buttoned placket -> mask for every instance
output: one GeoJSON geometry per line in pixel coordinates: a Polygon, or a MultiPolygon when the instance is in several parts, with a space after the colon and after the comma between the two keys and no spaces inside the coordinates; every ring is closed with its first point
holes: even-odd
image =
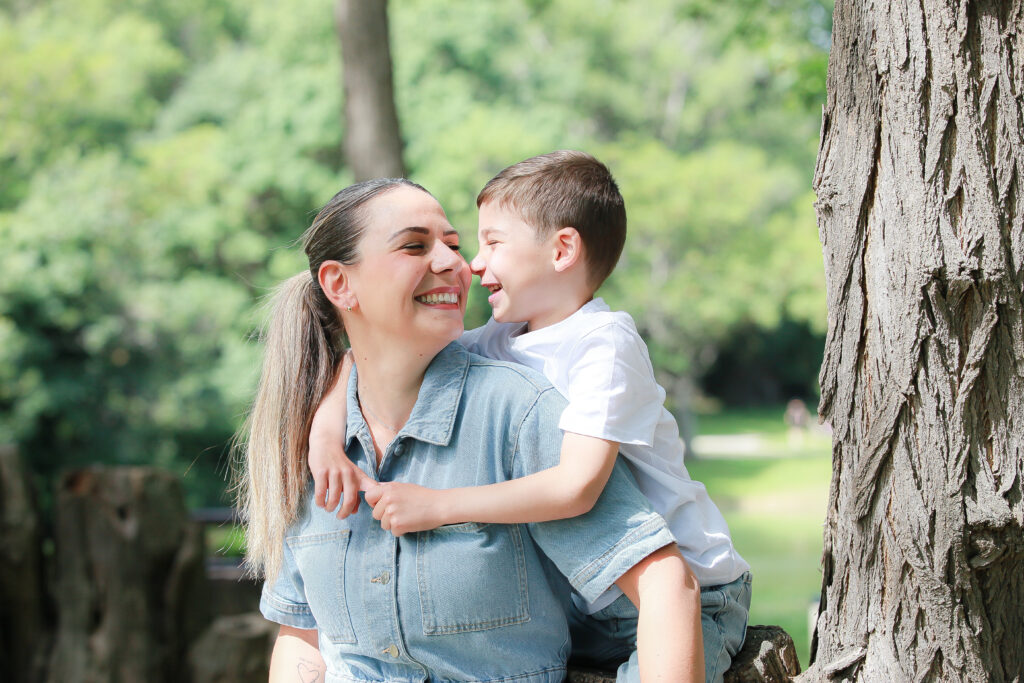
{"type": "MultiPolygon", "coordinates": [[[[375,650],[381,655],[421,668],[426,679],[428,672],[421,664],[411,657],[406,649],[398,609],[398,567],[399,539],[377,525],[374,534],[373,550],[369,555],[375,559],[368,569],[367,590],[362,591],[365,614],[380,614],[385,605],[387,610],[387,628],[380,621],[381,631],[373,634],[375,650]]],[[[392,465],[393,456],[400,456],[405,450],[403,435],[397,435],[386,448],[376,473],[377,480],[388,465],[392,465]]],[[[368,426],[364,424],[357,436],[365,453],[374,460],[376,455],[368,426]]]]}

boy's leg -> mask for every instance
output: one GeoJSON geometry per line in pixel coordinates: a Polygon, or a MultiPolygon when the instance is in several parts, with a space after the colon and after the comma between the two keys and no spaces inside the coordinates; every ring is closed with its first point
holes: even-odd
{"type": "Polygon", "coordinates": [[[628,597],[622,595],[609,606],[592,615],[583,614],[573,603],[568,611],[568,617],[572,642],[571,663],[590,668],[612,671],[619,669],[618,683],[639,681],[638,669],[636,663],[636,632],[638,612],[628,597]],[[628,666],[630,657],[633,661],[632,676],[628,666]],[[621,667],[627,667],[625,673],[621,667]]]}
{"type": "MultiPolygon", "coordinates": [[[[625,595],[604,609],[592,615],[584,615],[572,605],[569,611],[569,619],[572,642],[572,661],[580,665],[606,670],[617,669],[617,683],[639,683],[640,679],[636,644],[637,610],[625,595]]],[[[701,592],[702,606],[702,632],[704,644],[705,670],[706,683],[720,683],[733,658],[742,646],[745,637],[751,596],[751,577],[749,572],[728,584],[703,588],[701,592]]]]}
{"type": "Polygon", "coordinates": [[[706,683],[720,683],[733,658],[742,646],[745,638],[751,595],[751,577],[748,571],[733,582],[722,585],[702,588],[701,597],[706,683]]]}

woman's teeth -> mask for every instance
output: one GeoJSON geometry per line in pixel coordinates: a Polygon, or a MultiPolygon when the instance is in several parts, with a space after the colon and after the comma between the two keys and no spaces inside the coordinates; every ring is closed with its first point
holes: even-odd
{"type": "Polygon", "coordinates": [[[455,293],[438,293],[436,294],[429,294],[415,297],[416,300],[427,304],[458,304],[458,295],[455,293]]]}

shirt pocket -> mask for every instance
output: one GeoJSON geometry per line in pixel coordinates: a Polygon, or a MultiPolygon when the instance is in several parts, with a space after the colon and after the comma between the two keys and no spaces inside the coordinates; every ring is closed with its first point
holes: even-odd
{"type": "Polygon", "coordinates": [[[530,620],[526,564],[520,527],[516,525],[466,523],[445,526],[417,534],[417,573],[423,630],[425,635],[441,635],[484,630],[526,622],[530,620]]]}
{"type": "Polygon", "coordinates": [[[289,537],[286,541],[294,557],[302,577],[306,599],[316,621],[319,633],[332,643],[356,643],[345,595],[345,563],[351,530],[344,529],[329,532],[289,537]]]}

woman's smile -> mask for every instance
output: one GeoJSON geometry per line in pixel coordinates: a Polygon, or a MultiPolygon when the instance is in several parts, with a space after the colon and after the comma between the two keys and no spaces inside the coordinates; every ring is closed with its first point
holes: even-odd
{"type": "Polygon", "coordinates": [[[461,290],[457,287],[438,287],[415,296],[414,300],[419,303],[432,308],[460,310],[460,304],[462,297],[461,290]]]}

